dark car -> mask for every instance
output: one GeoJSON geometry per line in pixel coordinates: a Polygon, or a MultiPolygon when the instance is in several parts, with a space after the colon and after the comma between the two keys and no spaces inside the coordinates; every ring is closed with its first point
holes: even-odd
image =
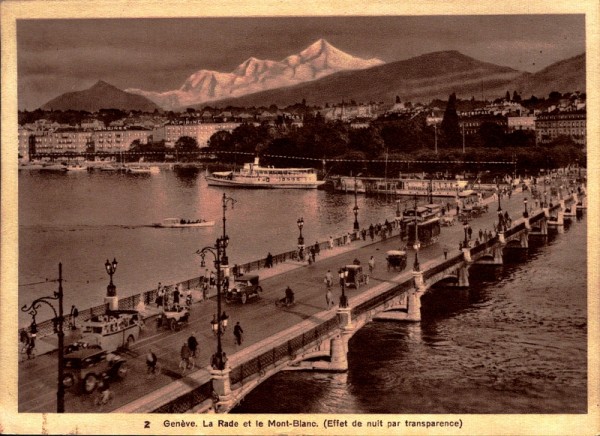
{"type": "Polygon", "coordinates": [[[82,348],[67,354],[64,357],[64,372],[62,380],[63,385],[67,388],[74,386],[80,387],[83,392],[90,393],[94,391],[104,376],[114,380],[124,378],[128,371],[125,359],[118,355],[107,351],[93,347],[91,348],[82,348]]]}
{"type": "Polygon", "coordinates": [[[260,298],[259,293],[262,292],[262,288],[259,284],[259,275],[240,275],[235,278],[233,287],[226,292],[225,298],[227,303],[230,303],[239,301],[244,305],[249,299],[256,298],[260,298]]]}

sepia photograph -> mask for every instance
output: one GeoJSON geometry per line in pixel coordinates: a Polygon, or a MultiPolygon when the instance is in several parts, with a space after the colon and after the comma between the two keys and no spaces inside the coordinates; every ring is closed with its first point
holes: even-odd
{"type": "Polygon", "coordinates": [[[503,9],[491,2],[475,5],[382,2],[373,6],[272,3],[224,2],[131,3],[114,0],[91,7],[79,1],[2,2],[2,260],[1,315],[2,382],[11,394],[0,400],[0,433],[161,434],[597,434],[600,430],[598,392],[597,200],[598,138],[598,6],[590,2],[559,7],[543,1],[503,9]]]}

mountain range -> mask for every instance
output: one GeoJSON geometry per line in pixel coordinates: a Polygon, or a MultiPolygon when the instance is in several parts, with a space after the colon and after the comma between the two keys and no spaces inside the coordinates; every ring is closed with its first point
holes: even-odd
{"type": "Polygon", "coordinates": [[[111,108],[125,110],[138,110],[146,112],[152,112],[156,109],[160,109],[157,105],[148,99],[142,96],[128,93],[116,87],[101,80],[100,80],[91,87],[85,90],[65,93],[45,103],[41,108],[45,110],[82,110],[91,112],[95,112],[101,109],[111,108]]]}
{"type": "Polygon", "coordinates": [[[529,73],[477,60],[455,51],[444,51],[430,53],[401,61],[393,62],[360,71],[347,71],[331,75],[322,79],[290,87],[260,92],[233,99],[227,99],[210,103],[219,107],[233,106],[248,107],[275,104],[282,107],[305,100],[310,105],[322,105],[352,100],[365,103],[382,101],[392,103],[397,95],[404,101],[427,103],[434,99],[446,100],[451,93],[455,92],[459,98],[493,99],[503,97],[508,89],[511,93],[515,90],[524,98],[528,98],[532,95],[545,98],[552,91],[566,92],[586,90],[585,54],[555,63],[536,73],[529,73]]]}
{"type": "Polygon", "coordinates": [[[161,93],[130,89],[123,91],[102,81],[83,91],[66,93],[46,103],[42,109],[69,109],[95,111],[101,108],[133,109],[151,111],[156,108],[181,110],[188,107],[201,108],[208,104],[218,107],[235,106],[244,107],[276,105],[282,108],[305,100],[310,105],[324,105],[343,101],[370,102],[393,102],[397,96],[406,101],[427,103],[434,99],[446,100],[454,91],[459,98],[494,99],[516,90],[524,99],[534,95],[544,97],[553,91],[565,92],[586,90],[585,54],[557,62],[536,73],[523,72],[511,68],[480,61],[456,51],[433,52],[405,60],[387,63],[375,58],[366,60],[347,54],[321,39],[296,55],[289,56],[282,61],[261,60],[251,57],[230,73],[202,70],[191,75],[180,89],[161,93]]]}
{"type": "Polygon", "coordinates": [[[163,92],[146,91],[139,89],[128,89],[125,91],[144,96],[166,109],[175,109],[222,99],[241,96],[266,90],[285,87],[316,80],[341,71],[366,69],[385,63],[375,58],[365,60],[348,54],[336,48],[324,39],[319,39],[298,54],[290,55],[281,61],[263,60],[251,57],[238,66],[235,70],[229,73],[207,70],[200,70],[190,76],[179,89],[163,92]]]}

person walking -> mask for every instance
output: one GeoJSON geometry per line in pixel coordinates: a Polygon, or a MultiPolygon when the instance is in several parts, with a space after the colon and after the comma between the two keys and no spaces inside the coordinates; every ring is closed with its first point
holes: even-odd
{"type": "Polygon", "coordinates": [[[330,270],[328,270],[325,276],[325,282],[328,289],[331,288],[331,287],[333,283],[333,276],[330,270]]]}
{"type": "Polygon", "coordinates": [[[334,245],[334,241],[332,236],[330,236],[328,242],[328,247],[329,249],[333,249],[334,245]]]}
{"type": "Polygon", "coordinates": [[[180,350],[180,367],[184,372],[187,368],[191,367],[190,356],[191,358],[191,352],[189,347],[188,346],[187,342],[184,341],[182,346],[180,350]]]}
{"type": "Polygon", "coordinates": [[[329,287],[326,293],[326,297],[327,309],[329,310],[334,305],[333,300],[333,295],[330,288],[329,287]]]}
{"type": "Polygon", "coordinates": [[[188,347],[191,353],[191,356],[195,358],[197,357],[197,354],[198,342],[195,336],[195,332],[192,332],[192,333],[188,339],[187,342],[188,347]]]}
{"type": "Polygon", "coordinates": [[[443,251],[445,260],[447,260],[448,251],[448,247],[446,246],[444,246],[443,251]]]}
{"type": "Polygon", "coordinates": [[[369,267],[369,271],[371,275],[372,274],[375,267],[375,261],[374,256],[371,256],[368,262],[369,267]]]}
{"type": "Polygon", "coordinates": [[[241,326],[239,320],[234,327],[233,333],[235,337],[236,343],[238,346],[242,344],[243,340],[243,334],[244,332],[241,326]]]}

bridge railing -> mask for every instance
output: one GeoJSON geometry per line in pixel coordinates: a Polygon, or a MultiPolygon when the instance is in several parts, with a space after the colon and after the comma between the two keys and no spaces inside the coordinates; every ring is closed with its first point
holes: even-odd
{"type": "Polygon", "coordinates": [[[284,359],[293,360],[298,353],[307,346],[317,341],[331,331],[339,327],[339,321],[337,317],[333,317],[309,330],[290,339],[262,353],[256,357],[233,368],[230,374],[230,381],[231,385],[242,384],[248,379],[253,377],[270,367],[274,367],[278,362],[284,359]]]}
{"type": "Polygon", "coordinates": [[[449,267],[459,262],[464,260],[464,253],[461,252],[460,254],[456,255],[433,267],[426,270],[423,274],[423,278],[426,280],[441,272],[445,270],[449,267]]]}
{"type": "Polygon", "coordinates": [[[414,287],[414,280],[412,277],[404,282],[388,290],[377,296],[354,307],[351,312],[352,316],[357,316],[374,308],[404,292],[413,287],[414,287]]]}
{"type": "Polygon", "coordinates": [[[197,387],[192,389],[184,395],[180,396],[175,399],[164,404],[156,409],[151,411],[151,413],[166,413],[170,414],[187,412],[206,400],[212,398],[212,380],[210,380],[197,387]]]}
{"type": "Polygon", "coordinates": [[[505,237],[509,237],[525,229],[526,227],[525,222],[521,222],[521,223],[505,231],[504,235],[505,237]]]}
{"type": "Polygon", "coordinates": [[[483,251],[495,245],[498,241],[498,236],[495,236],[490,239],[470,249],[471,255],[473,255],[478,254],[483,251]]]}

